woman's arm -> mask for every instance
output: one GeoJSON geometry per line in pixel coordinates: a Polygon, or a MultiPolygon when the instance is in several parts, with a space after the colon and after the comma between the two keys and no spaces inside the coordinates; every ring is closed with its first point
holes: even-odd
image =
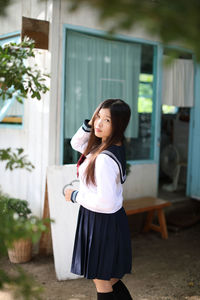
{"type": "MultiPolygon", "coordinates": [[[[85,206],[85,207],[94,211],[105,213],[111,213],[115,211],[117,200],[116,198],[118,186],[120,180],[119,173],[119,169],[115,161],[106,154],[99,154],[96,160],[95,168],[96,190],[94,190],[93,186],[89,186],[88,190],[80,190],[76,195],[75,201],[81,205],[85,206]]],[[[118,196],[122,196],[120,193],[118,196]]]]}
{"type": "Polygon", "coordinates": [[[119,168],[114,160],[107,155],[105,154],[99,154],[96,160],[95,169],[95,176],[97,189],[97,193],[95,201],[96,203],[96,207],[97,209],[102,211],[103,212],[110,212],[114,210],[116,206],[116,199],[117,185],[119,182],[119,168]]]}
{"type": "Polygon", "coordinates": [[[64,193],[65,195],[65,200],[69,202],[72,201],[70,202],[76,203],[76,198],[78,191],[79,190],[67,189],[66,189],[64,193]]]}
{"type": "Polygon", "coordinates": [[[73,149],[81,153],[83,153],[85,149],[86,149],[90,134],[91,130],[91,125],[89,125],[89,120],[85,120],[83,124],[78,130],[72,138],[71,141],[71,145],[73,149]]]}
{"type": "Polygon", "coordinates": [[[87,146],[93,122],[100,108],[100,105],[99,105],[94,112],[92,117],[90,121],[86,119],[83,124],[78,130],[72,138],[71,141],[71,145],[73,149],[81,153],[83,153],[87,146]]]}

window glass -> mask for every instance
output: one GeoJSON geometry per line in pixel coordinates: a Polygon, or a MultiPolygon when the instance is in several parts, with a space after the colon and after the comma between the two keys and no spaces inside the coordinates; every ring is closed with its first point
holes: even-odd
{"type": "MultiPolygon", "coordinates": [[[[1,126],[10,125],[8,126],[17,125],[22,125],[23,121],[23,112],[24,106],[15,99],[15,97],[14,97],[11,99],[4,100],[0,98],[0,122],[1,126]]],[[[0,44],[2,48],[5,44],[7,44],[12,42],[16,43],[19,43],[20,41],[20,36],[15,36],[13,37],[5,37],[1,38],[0,36],[0,44]]]]}
{"type": "Polygon", "coordinates": [[[73,135],[81,125],[84,119],[91,117],[93,112],[99,103],[108,98],[120,98],[126,101],[130,105],[132,113],[131,120],[126,132],[127,160],[148,160],[153,158],[153,150],[151,147],[154,136],[152,121],[154,113],[153,108],[153,57],[154,47],[137,43],[106,39],[90,35],[79,33],[71,30],[67,30],[66,39],[66,51],[64,108],[64,140],[63,163],[76,163],[79,155],[71,149],[70,142],[73,135]]]}
{"type": "Polygon", "coordinates": [[[176,114],[178,112],[178,108],[176,106],[166,105],[162,105],[162,113],[165,114],[176,114]]]}

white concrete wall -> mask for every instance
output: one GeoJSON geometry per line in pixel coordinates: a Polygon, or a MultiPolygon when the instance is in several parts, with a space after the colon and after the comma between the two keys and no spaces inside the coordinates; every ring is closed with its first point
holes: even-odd
{"type": "Polygon", "coordinates": [[[140,164],[136,165],[136,164],[131,166],[131,171],[126,180],[123,186],[123,195],[126,200],[132,199],[140,197],[151,196],[156,196],[157,194],[157,165],[155,164],[140,164]]]}
{"type": "MultiPolygon", "coordinates": [[[[67,1],[63,0],[55,0],[54,2],[52,30],[53,36],[52,53],[52,57],[54,57],[54,61],[52,61],[52,81],[51,85],[52,89],[51,98],[51,104],[50,119],[54,121],[50,125],[51,136],[49,149],[50,151],[49,157],[50,165],[60,164],[60,135],[61,131],[59,126],[61,113],[61,93],[62,89],[63,53],[62,45],[63,41],[63,28],[64,24],[68,24],[73,25],[91,28],[91,29],[106,30],[106,27],[101,25],[97,22],[97,13],[89,7],[86,6],[74,13],[69,13],[67,6],[67,1]]],[[[128,178],[125,190],[126,197],[130,198],[148,195],[151,196],[155,196],[157,192],[157,168],[156,164],[140,164],[136,165],[133,165],[131,169],[132,171],[128,178]]],[[[139,38],[152,41],[152,38],[145,33],[140,27],[130,32],[117,32],[134,38],[139,38]]]]}
{"type": "Polygon", "coordinates": [[[39,19],[44,20],[51,21],[52,15],[52,0],[42,0],[44,1],[36,0],[13,0],[12,2],[11,0],[11,5],[7,7],[6,12],[6,16],[1,18],[0,35],[9,33],[20,30],[21,32],[22,16],[39,19]]]}
{"type": "MultiPolygon", "coordinates": [[[[0,184],[3,191],[14,197],[17,197],[28,200],[29,203],[34,214],[41,216],[43,208],[44,191],[46,174],[46,168],[48,164],[49,123],[49,92],[43,96],[41,101],[30,99],[25,100],[24,111],[24,126],[22,129],[10,128],[0,128],[0,148],[5,148],[9,147],[14,148],[20,147],[24,148],[26,154],[35,167],[34,171],[30,173],[24,170],[5,171],[4,164],[0,163],[0,184]]],[[[47,20],[51,22],[51,1],[44,1],[40,2],[36,0],[21,0],[13,3],[8,9],[6,18],[1,19],[0,35],[18,31],[21,31],[21,21],[23,16],[47,20]]],[[[36,57],[34,61],[29,63],[37,63],[41,70],[50,73],[50,52],[46,50],[36,50],[36,57]]],[[[47,85],[51,85],[48,81],[47,85]]]]}
{"type": "MultiPolygon", "coordinates": [[[[77,12],[72,14],[68,12],[67,5],[65,0],[48,0],[44,1],[34,0],[16,0],[8,9],[6,18],[1,19],[0,35],[21,30],[21,21],[23,16],[47,20],[50,21],[50,51],[41,50],[42,55],[37,57],[37,63],[43,68],[51,73],[51,92],[43,96],[41,101],[33,100],[32,99],[25,101],[24,125],[24,129],[10,129],[0,128],[0,148],[10,147],[14,148],[19,147],[23,147],[29,158],[36,168],[32,173],[22,170],[10,172],[4,170],[4,165],[0,164],[0,184],[3,190],[13,196],[28,200],[34,213],[38,215],[42,214],[47,165],[58,165],[60,162],[60,138],[61,130],[60,125],[63,57],[62,45],[63,41],[63,25],[68,24],[103,30],[107,29],[98,23],[95,12],[87,7],[84,7],[77,12]]],[[[129,198],[147,195],[156,195],[157,187],[157,168],[155,164],[143,164],[141,165],[133,165],[131,169],[132,173],[129,175],[125,189],[125,198],[129,198]]],[[[153,40],[147,34],[140,29],[136,29],[130,33],[122,32],[128,36],[153,40]]]]}

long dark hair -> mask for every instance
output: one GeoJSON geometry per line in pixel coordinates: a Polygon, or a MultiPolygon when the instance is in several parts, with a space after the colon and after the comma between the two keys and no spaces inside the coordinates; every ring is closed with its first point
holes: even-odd
{"type": "Polygon", "coordinates": [[[86,184],[92,183],[96,186],[95,177],[95,163],[97,155],[110,146],[119,143],[123,143],[124,139],[124,133],[130,120],[131,112],[129,105],[120,99],[107,99],[100,104],[98,109],[92,121],[92,128],[90,136],[87,147],[84,152],[85,156],[91,153],[90,160],[87,167],[85,171],[85,176],[86,184]],[[105,109],[107,108],[110,110],[111,118],[112,131],[110,137],[104,142],[101,141],[101,138],[96,137],[94,131],[94,122],[98,113],[101,109],[105,109]]]}

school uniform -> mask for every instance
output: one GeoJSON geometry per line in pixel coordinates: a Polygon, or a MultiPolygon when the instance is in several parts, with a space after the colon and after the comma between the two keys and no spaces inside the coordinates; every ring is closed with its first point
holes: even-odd
{"type": "MultiPolygon", "coordinates": [[[[75,274],[82,275],[89,279],[97,279],[108,280],[111,278],[121,278],[127,273],[131,273],[132,258],[130,234],[126,214],[123,207],[123,192],[122,185],[126,179],[126,168],[125,151],[123,146],[112,145],[97,156],[95,164],[95,175],[96,185],[90,184],[86,186],[84,173],[88,163],[89,153],[84,161],[84,158],[79,167],[80,190],[72,192],[71,200],[80,204],[72,261],[71,272],[75,274]]],[[[85,120],[83,124],[72,138],[71,142],[72,148],[81,153],[86,149],[91,130],[91,126],[88,125],[88,120],[85,120]]]]}

